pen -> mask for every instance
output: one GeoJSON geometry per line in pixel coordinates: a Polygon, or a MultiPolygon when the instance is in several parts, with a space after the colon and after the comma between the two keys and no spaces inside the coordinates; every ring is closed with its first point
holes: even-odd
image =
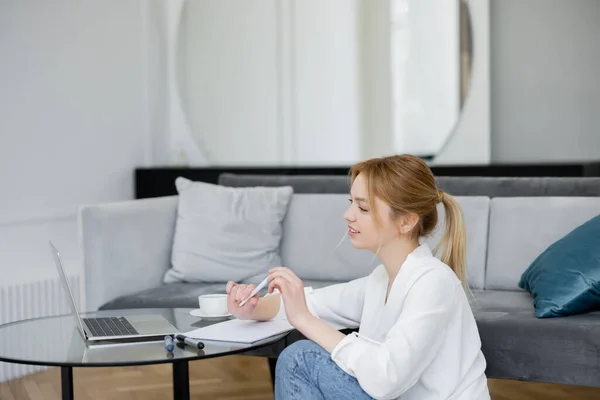
{"type": "Polygon", "coordinates": [[[246,299],[242,301],[239,305],[240,307],[244,305],[247,301],[255,295],[267,284],[269,276],[267,276],[259,285],[255,287],[255,288],[246,299]]]}
{"type": "Polygon", "coordinates": [[[173,339],[170,335],[166,335],[164,338],[165,347],[168,352],[172,352],[174,347],[174,344],[173,339]]]}
{"type": "Polygon", "coordinates": [[[192,347],[198,348],[199,349],[203,349],[205,346],[203,342],[190,338],[181,334],[177,334],[176,337],[177,340],[186,344],[192,347]]]}

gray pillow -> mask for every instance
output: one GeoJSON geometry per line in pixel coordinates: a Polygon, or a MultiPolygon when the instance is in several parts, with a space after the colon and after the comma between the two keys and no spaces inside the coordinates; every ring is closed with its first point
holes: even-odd
{"type": "Polygon", "coordinates": [[[177,216],[171,259],[171,267],[164,276],[164,283],[185,282],[225,282],[229,280],[238,281],[266,274],[269,268],[281,265],[279,249],[282,233],[282,222],[285,217],[293,192],[292,186],[234,188],[202,182],[196,182],[179,176],[175,181],[179,197],[177,216]]]}

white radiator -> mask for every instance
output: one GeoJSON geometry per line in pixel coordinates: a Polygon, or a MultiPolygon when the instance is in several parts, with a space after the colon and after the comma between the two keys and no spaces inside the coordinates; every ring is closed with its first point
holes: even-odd
{"type": "MultiPolygon", "coordinates": [[[[6,285],[0,284],[0,324],[8,323],[21,320],[41,317],[67,314],[71,312],[67,295],[63,288],[61,281],[57,277],[53,279],[42,279],[24,283],[6,285]]],[[[0,362],[0,382],[18,378],[28,374],[42,370],[47,367],[0,362]]],[[[78,307],[82,304],[82,280],[79,275],[69,275],[69,283],[78,307]]],[[[0,348],[9,345],[16,338],[4,336],[0,330],[0,348]]],[[[43,352],[50,355],[53,350],[51,345],[47,348],[36,346],[34,352],[43,352]]]]}

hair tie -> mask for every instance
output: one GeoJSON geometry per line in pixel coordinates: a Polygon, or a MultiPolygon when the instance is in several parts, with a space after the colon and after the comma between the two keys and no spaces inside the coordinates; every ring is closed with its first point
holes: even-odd
{"type": "Polygon", "coordinates": [[[443,194],[444,194],[443,190],[439,190],[437,191],[438,199],[438,203],[442,203],[443,201],[443,194]]]}

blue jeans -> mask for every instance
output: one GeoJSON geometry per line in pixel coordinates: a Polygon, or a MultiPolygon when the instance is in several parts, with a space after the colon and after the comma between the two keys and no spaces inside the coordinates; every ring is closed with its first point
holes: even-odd
{"type": "Polygon", "coordinates": [[[275,400],[300,399],[372,399],[360,386],[356,379],[341,369],[331,358],[330,354],[319,345],[314,342],[306,340],[300,340],[285,348],[278,358],[276,365],[275,382],[275,400]]]}

